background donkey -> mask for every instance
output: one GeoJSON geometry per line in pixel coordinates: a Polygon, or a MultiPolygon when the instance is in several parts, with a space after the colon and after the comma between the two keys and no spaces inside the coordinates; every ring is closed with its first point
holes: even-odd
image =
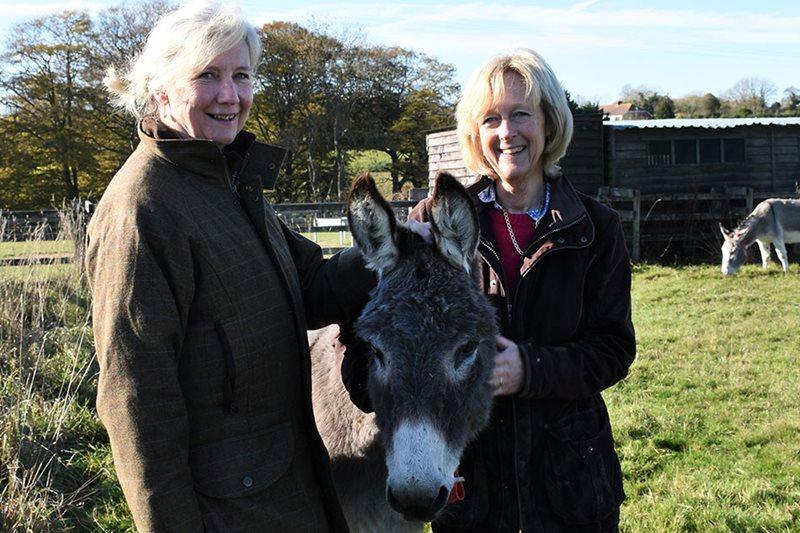
{"type": "Polygon", "coordinates": [[[490,383],[497,329],[494,311],[471,274],[478,240],[478,224],[472,201],[462,186],[450,175],[440,175],[437,180],[431,207],[431,220],[434,243],[428,243],[396,222],[392,211],[368,176],[356,180],[349,201],[350,230],[369,267],[378,273],[378,284],[355,326],[358,336],[373,347],[367,390],[375,413],[367,416],[352,405],[344,388],[331,344],[337,329],[331,328],[311,333],[314,385],[314,406],[317,423],[331,455],[334,480],[352,531],[421,531],[421,521],[431,520],[443,510],[457,479],[453,476],[466,444],[488,423],[492,402],[490,383]]]}
{"type": "Polygon", "coordinates": [[[746,217],[734,230],[728,230],[720,222],[719,227],[724,239],[722,246],[722,273],[727,275],[735,273],[745,261],[748,247],[757,242],[761,255],[763,268],[767,268],[770,261],[770,243],[773,244],[784,271],[788,270],[788,256],[785,244],[800,242],[800,200],[792,199],[768,199],[758,204],[751,214],[746,217]]]}

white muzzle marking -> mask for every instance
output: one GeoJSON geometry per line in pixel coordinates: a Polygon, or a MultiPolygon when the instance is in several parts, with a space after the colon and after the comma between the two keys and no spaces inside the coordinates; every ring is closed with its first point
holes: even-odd
{"type": "Polygon", "coordinates": [[[388,472],[387,483],[393,491],[437,493],[443,485],[450,491],[455,481],[453,474],[459,463],[459,455],[450,448],[441,432],[430,421],[403,421],[395,431],[387,455],[387,466],[388,472]]]}

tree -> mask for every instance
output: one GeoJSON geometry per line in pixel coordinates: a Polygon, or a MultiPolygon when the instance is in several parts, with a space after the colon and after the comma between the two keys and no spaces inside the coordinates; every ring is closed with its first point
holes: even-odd
{"type": "Polygon", "coordinates": [[[704,117],[718,117],[721,111],[721,102],[715,95],[709,92],[703,95],[700,102],[700,111],[704,117]]]}
{"type": "Polygon", "coordinates": [[[86,78],[91,38],[91,20],[86,12],[66,11],[58,14],[33,20],[14,27],[5,52],[0,60],[0,65],[6,74],[0,81],[0,102],[8,111],[9,119],[5,124],[5,134],[27,141],[26,151],[51,186],[60,183],[61,191],[56,195],[71,198],[78,197],[82,179],[94,172],[96,151],[87,148],[81,141],[81,135],[89,118],[87,101],[88,94],[86,78]]]}
{"type": "Polygon", "coordinates": [[[792,85],[784,90],[784,97],[781,102],[781,107],[782,109],[791,113],[796,112],[800,112],[800,90],[792,85]]]}
{"type": "Polygon", "coordinates": [[[370,59],[370,74],[371,84],[366,106],[359,110],[361,143],[364,147],[380,150],[388,154],[392,160],[390,169],[393,192],[399,192],[405,183],[421,186],[427,183],[427,151],[425,143],[425,133],[431,130],[452,125],[456,94],[460,88],[454,80],[454,67],[440,62],[432,57],[399,47],[373,47],[364,51],[370,59]]]}
{"type": "Polygon", "coordinates": [[[115,7],[100,13],[96,23],[84,12],[67,11],[22,23],[14,28],[0,60],[3,68],[0,77],[0,102],[7,112],[1,126],[3,135],[13,138],[16,144],[24,143],[12,159],[7,157],[6,176],[29,191],[16,194],[4,193],[14,207],[43,207],[51,204],[52,199],[71,198],[87,194],[99,197],[110,179],[138,142],[133,119],[113,108],[103,87],[102,80],[108,66],[125,64],[139,51],[155,21],[171,7],[160,0],[130,8],[115,7]]]}
{"type": "Polygon", "coordinates": [[[658,95],[652,102],[652,114],[655,119],[667,119],[675,117],[675,106],[673,101],[669,96],[663,95],[658,95]]]}
{"type": "Polygon", "coordinates": [[[648,112],[654,118],[658,119],[675,118],[675,104],[671,98],[667,95],[663,95],[653,89],[642,86],[636,87],[630,85],[626,85],[621,89],[620,100],[632,103],[637,108],[648,112]]]}
{"type": "Polygon", "coordinates": [[[106,180],[116,171],[132,152],[138,143],[138,136],[136,130],[136,120],[125,111],[112,107],[107,93],[103,88],[103,79],[110,65],[123,70],[128,68],[130,62],[143,48],[149,33],[160,17],[175,8],[163,0],[155,0],[150,2],[137,3],[135,7],[125,6],[112,7],[99,13],[92,34],[91,58],[86,79],[98,90],[90,92],[92,97],[89,102],[93,126],[86,132],[86,141],[95,147],[103,156],[104,171],[101,173],[106,180]]]}
{"type": "Polygon", "coordinates": [[[569,91],[565,90],[565,94],[570,111],[574,114],[579,114],[600,113],[599,102],[592,102],[584,98],[579,95],[573,100],[569,91]]]}
{"type": "Polygon", "coordinates": [[[290,150],[283,171],[283,178],[279,180],[274,194],[279,200],[321,199],[321,191],[325,190],[324,171],[329,162],[328,154],[332,147],[329,141],[326,111],[319,84],[326,76],[326,65],[331,49],[337,46],[336,41],[294,23],[274,22],[261,27],[261,37],[266,53],[255,74],[256,93],[248,124],[263,140],[280,145],[290,150]]]}
{"type": "Polygon", "coordinates": [[[739,116],[763,115],[771,103],[775,100],[775,96],[777,92],[775,85],[767,79],[763,78],[750,77],[748,78],[742,78],[727,91],[726,96],[730,103],[733,113],[739,116]]]}
{"type": "Polygon", "coordinates": [[[390,155],[393,190],[399,191],[405,183],[423,184],[427,178],[426,131],[451,124],[455,95],[459,87],[454,81],[454,68],[425,55],[401,48],[363,46],[358,32],[346,32],[336,37],[324,33],[324,29],[311,30],[292,23],[277,22],[263,26],[262,35],[268,50],[256,76],[258,90],[250,121],[264,139],[289,148],[291,153],[276,191],[277,199],[341,198],[347,182],[346,167],[349,151],[356,149],[376,149],[390,155]]]}

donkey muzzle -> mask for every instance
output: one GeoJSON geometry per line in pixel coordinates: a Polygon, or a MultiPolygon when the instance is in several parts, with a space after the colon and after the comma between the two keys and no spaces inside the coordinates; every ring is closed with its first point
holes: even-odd
{"type": "Polygon", "coordinates": [[[386,495],[389,505],[409,521],[425,522],[433,520],[439,511],[446,505],[449,495],[449,488],[444,485],[439,486],[438,490],[433,490],[429,487],[423,487],[412,485],[405,485],[393,490],[392,486],[387,485],[386,495]]]}

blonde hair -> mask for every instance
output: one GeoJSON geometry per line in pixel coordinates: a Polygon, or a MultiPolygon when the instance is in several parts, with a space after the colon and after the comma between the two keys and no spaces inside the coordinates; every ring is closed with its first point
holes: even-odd
{"type": "Polygon", "coordinates": [[[561,175],[561,170],[557,163],[565,154],[572,137],[573,129],[573,119],[564,90],[549,66],[540,55],[530,49],[519,49],[510,53],[494,57],[487,62],[473,74],[456,107],[457,132],[465,165],[473,172],[494,176],[495,172],[483,155],[479,136],[480,117],[505,94],[504,73],[511,72],[518,75],[525,82],[527,102],[533,107],[540,105],[545,115],[546,142],[542,156],[545,177],[553,179],[561,175]]]}
{"type": "Polygon", "coordinates": [[[190,77],[204,67],[216,56],[229,50],[244,41],[249,50],[251,67],[255,70],[261,51],[261,43],[256,29],[246,21],[240,9],[236,7],[209,2],[201,2],[197,4],[187,4],[161,18],[152,29],[141,53],[132,59],[126,72],[120,73],[113,67],[109,68],[103,81],[112,98],[113,103],[123,108],[138,119],[156,114],[158,110],[157,93],[169,84],[182,77],[190,77]]]}

